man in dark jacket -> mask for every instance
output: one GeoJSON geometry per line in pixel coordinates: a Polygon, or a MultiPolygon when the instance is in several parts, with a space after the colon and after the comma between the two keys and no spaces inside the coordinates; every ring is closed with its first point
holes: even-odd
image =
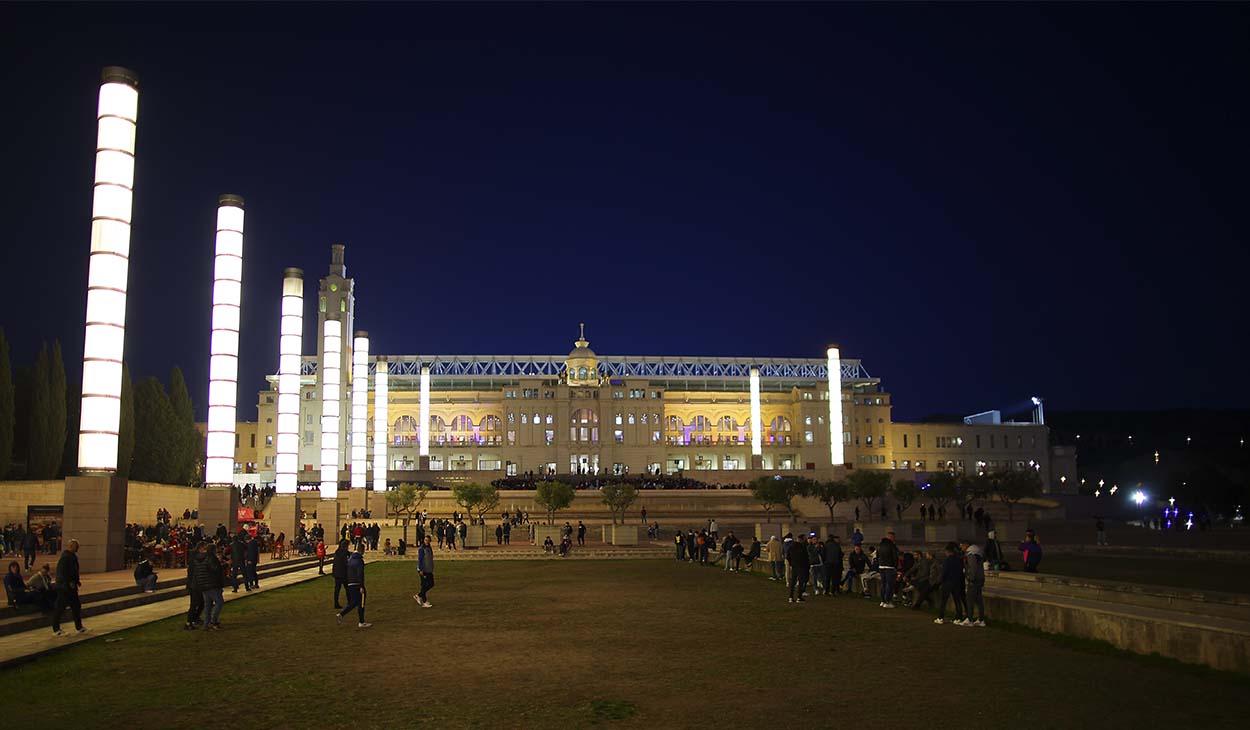
{"type": "Polygon", "coordinates": [[[434,585],[433,549],[427,536],[419,547],[417,556],[419,581],[419,592],[413,598],[424,608],[431,608],[432,604],[428,600],[428,593],[434,585]]]}
{"type": "Polygon", "coordinates": [[[825,589],[825,595],[838,595],[842,578],[843,554],[838,536],[832,535],[825,545],[825,563],[827,575],[825,589]]]}
{"type": "Polygon", "coordinates": [[[342,590],[346,585],[346,566],[349,553],[347,540],[344,538],[339,541],[338,547],[333,554],[332,571],[332,575],[335,583],[334,590],[334,608],[341,609],[340,598],[340,594],[342,590]]]}
{"type": "Polygon", "coordinates": [[[65,608],[70,607],[76,630],[80,633],[86,632],[81,620],[81,604],[79,598],[79,591],[81,584],[78,559],[76,554],[79,548],[78,540],[70,540],[58,561],[55,580],[56,596],[52,619],[52,628],[54,635],[61,636],[66,635],[60,628],[60,618],[65,608]]]}
{"type": "Polygon", "coordinates": [[[222,592],[225,582],[224,567],[212,543],[204,542],[197,549],[201,557],[195,572],[195,581],[203,597],[203,622],[206,630],[220,630],[219,618],[224,602],[222,592]]]}
{"type": "Polygon", "coordinates": [[[894,541],[895,535],[894,531],[890,529],[879,544],[877,553],[879,574],[881,579],[881,594],[882,600],[880,604],[881,608],[894,608],[893,597],[896,582],[899,553],[894,541]]]}
{"type": "Polygon", "coordinates": [[[197,582],[196,573],[203,561],[203,553],[198,546],[208,544],[202,541],[197,546],[196,551],[189,555],[187,563],[186,587],[189,592],[189,607],[184,628],[188,630],[193,630],[201,624],[200,616],[203,611],[204,605],[203,595],[200,590],[197,582]]]}
{"type": "Polygon", "coordinates": [[[21,539],[21,543],[24,556],[24,569],[28,571],[35,565],[38,545],[38,536],[33,529],[26,532],[21,539]]]}
{"type": "Polygon", "coordinates": [[[239,576],[245,574],[244,567],[246,552],[246,541],[249,534],[241,527],[231,543],[230,576],[233,587],[232,593],[237,593],[239,586],[239,576]]]}
{"type": "MultiPolygon", "coordinates": [[[[847,584],[847,592],[850,593],[854,591],[853,581],[857,578],[862,577],[868,570],[869,565],[868,556],[864,554],[860,545],[855,545],[852,551],[847,558],[848,568],[841,582],[847,584]]],[[[861,587],[866,589],[866,584],[861,581],[861,587]]],[[[869,595],[865,589],[864,596],[869,595]]]]}
{"type": "Polygon", "coordinates": [[[786,537],[794,541],[791,548],[785,551],[785,559],[789,565],[790,571],[788,586],[790,603],[803,602],[807,584],[810,567],[808,552],[800,542],[793,539],[793,535],[787,534],[786,537]],[[796,596],[796,586],[798,590],[796,596]]]}
{"type": "Polygon", "coordinates": [[[365,622],[365,566],[363,557],[364,543],[359,543],[355,552],[348,556],[346,563],[346,570],[347,606],[336,614],[336,622],[341,626],[343,617],[353,609],[357,609],[358,617],[358,628],[368,628],[373,625],[365,622]]]}
{"type": "Polygon", "coordinates": [[[945,612],[948,599],[954,598],[955,621],[958,623],[964,620],[964,567],[963,558],[956,543],[948,542],[945,548],[945,557],[942,563],[940,578],[939,616],[933,622],[939,625],[945,623],[945,612]]]}
{"type": "Polygon", "coordinates": [[[134,578],[137,585],[144,593],[154,593],[158,577],[154,571],[150,561],[145,554],[136,566],[134,573],[134,578]]]}
{"type": "Polygon", "coordinates": [[[250,591],[259,588],[258,577],[258,566],[260,557],[259,540],[248,535],[247,538],[244,562],[244,574],[246,590],[250,591]]]}

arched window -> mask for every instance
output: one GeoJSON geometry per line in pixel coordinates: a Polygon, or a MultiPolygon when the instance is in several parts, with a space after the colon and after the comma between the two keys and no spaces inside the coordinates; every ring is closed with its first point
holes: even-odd
{"type": "Polygon", "coordinates": [[[572,414],[570,429],[570,440],[574,442],[593,443],[598,443],[598,416],[596,412],[590,409],[580,409],[572,414]]]}
{"type": "Polygon", "coordinates": [[[591,409],[579,409],[572,414],[572,423],[577,424],[597,424],[599,419],[597,413],[591,409]]]}
{"type": "Polygon", "coordinates": [[[588,371],[585,367],[581,367],[578,372],[578,376],[579,380],[587,380],[588,371]]]}
{"type": "Polygon", "coordinates": [[[398,418],[394,423],[392,429],[392,439],[394,444],[407,444],[416,442],[419,437],[419,431],[417,419],[411,416],[406,415],[398,418]]]}
{"type": "Polygon", "coordinates": [[[501,422],[499,417],[493,414],[483,417],[481,425],[483,431],[499,431],[501,422]]]}
{"type": "Polygon", "coordinates": [[[692,430],[697,431],[708,431],[712,430],[711,424],[711,420],[702,415],[697,415],[692,418],[691,425],[692,430]]]}
{"type": "Polygon", "coordinates": [[[452,425],[452,432],[459,432],[472,431],[475,425],[474,421],[467,414],[461,414],[453,418],[452,425]]]}
{"type": "Polygon", "coordinates": [[[770,432],[774,434],[781,433],[787,433],[791,431],[791,423],[785,416],[778,416],[771,421],[770,426],[770,432]]]}
{"type": "Polygon", "coordinates": [[[682,420],[677,416],[673,415],[668,418],[668,430],[673,431],[678,431],[682,430],[683,424],[682,420]]]}
{"type": "Polygon", "coordinates": [[[528,425],[528,414],[523,412],[521,414],[521,424],[524,425],[528,425]]]}
{"type": "Polygon", "coordinates": [[[718,423],[720,431],[732,431],[736,430],[736,424],[732,416],[725,415],[721,418],[718,423]]]}

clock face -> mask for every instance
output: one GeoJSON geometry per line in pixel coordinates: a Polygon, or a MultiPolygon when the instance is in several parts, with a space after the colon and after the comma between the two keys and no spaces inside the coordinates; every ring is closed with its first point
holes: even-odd
{"type": "Polygon", "coordinates": [[[332,283],[330,286],[330,290],[333,292],[337,292],[338,288],[337,284],[332,283]]]}

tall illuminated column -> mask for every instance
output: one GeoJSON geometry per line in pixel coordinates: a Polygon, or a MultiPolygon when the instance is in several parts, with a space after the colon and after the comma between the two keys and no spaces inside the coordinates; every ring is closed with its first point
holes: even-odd
{"type": "Polygon", "coordinates": [[[137,80],[133,72],[119,67],[104,68],[98,101],[97,138],[86,315],[78,462],[80,472],[113,473],[117,471],[121,388],[137,122],[137,80]]]}
{"type": "Polygon", "coordinates": [[[388,361],[386,356],[379,356],[376,361],[374,384],[374,467],[373,485],[374,491],[381,492],[387,490],[388,472],[388,430],[389,422],[388,403],[389,395],[388,372],[388,361]]]}
{"type": "Polygon", "coordinates": [[[367,479],[368,453],[367,446],[368,384],[368,352],[369,342],[367,332],[357,331],[353,344],[351,438],[351,489],[367,489],[367,479]]]}
{"type": "Polygon", "coordinates": [[[297,474],[300,421],[300,382],[303,318],[303,271],[298,268],[287,268],[284,272],[282,291],[279,351],[276,454],[275,463],[275,491],[279,494],[295,494],[297,490],[297,474]]]}
{"type": "Polygon", "coordinates": [[[338,487],[339,455],[338,445],[340,430],[340,407],[342,387],[340,362],[342,343],[341,323],[337,312],[327,312],[323,328],[323,360],[319,369],[319,386],[322,391],[322,409],[321,420],[322,432],[320,465],[321,473],[320,493],[323,500],[337,500],[338,487]]]}
{"type": "Polygon", "coordinates": [[[830,345],[827,349],[827,354],[829,417],[831,464],[836,467],[845,464],[843,433],[843,421],[841,391],[841,375],[840,352],[837,345],[830,345]]]}
{"type": "Polygon", "coordinates": [[[760,372],[758,368],[752,367],[749,372],[750,392],[751,445],[752,469],[762,469],[762,416],[760,386],[760,372]]]}
{"type": "Polygon", "coordinates": [[[423,366],[420,375],[420,418],[419,443],[419,457],[421,461],[421,469],[429,469],[430,418],[430,370],[429,366],[423,366]]]}
{"type": "Polygon", "coordinates": [[[233,484],[241,293],[244,211],[242,198],[232,195],[221,195],[217,212],[212,316],[211,324],[205,483],[213,487],[233,484]]]}
{"type": "Polygon", "coordinates": [[[117,475],[121,393],[134,173],[138,91],[136,74],[119,66],[104,68],[97,105],[97,136],[86,307],[78,456],[79,476],[70,476],[65,479],[62,528],[65,539],[79,541],[78,559],[83,573],[122,569],[128,482],[117,475]]]}

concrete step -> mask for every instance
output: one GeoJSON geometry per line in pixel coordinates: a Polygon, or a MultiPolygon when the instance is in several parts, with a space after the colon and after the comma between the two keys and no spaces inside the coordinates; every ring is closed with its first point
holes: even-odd
{"type": "Polygon", "coordinates": [[[1099,579],[1082,578],[1040,573],[992,572],[987,575],[987,589],[1008,588],[1034,593],[1095,600],[1109,603],[1227,618],[1250,623],[1250,595],[1186,589],[1099,579]]]}
{"type": "MultiPolygon", "coordinates": [[[[167,600],[186,598],[185,578],[158,581],[155,593],[143,593],[135,586],[84,594],[80,596],[83,617],[96,616],[167,600]]],[[[33,608],[25,607],[20,610],[6,606],[0,613],[0,637],[50,625],[50,614],[42,614],[33,608]]],[[[317,560],[314,556],[283,561],[263,563],[257,569],[258,578],[262,583],[267,578],[302,570],[314,566],[317,560]]]]}

